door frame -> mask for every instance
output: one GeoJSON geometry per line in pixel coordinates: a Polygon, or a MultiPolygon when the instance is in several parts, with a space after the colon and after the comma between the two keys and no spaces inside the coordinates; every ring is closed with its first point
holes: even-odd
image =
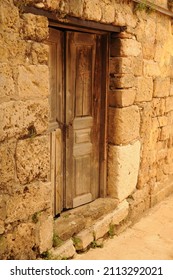
{"type": "MultiPolygon", "coordinates": [[[[100,141],[100,160],[99,164],[100,168],[99,167],[100,184],[99,188],[100,190],[99,197],[106,197],[107,195],[107,137],[107,127],[108,95],[109,63],[109,37],[110,33],[108,32],[92,29],[85,28],[59,24],[55,22],[49,21],[49,28],[55,28],[62,31],[69,30],[79,32],[87,33],[98,34],[102,35],[101,39],[102,51],[102,61],[103,69],[102,73],[101,96],[101,110],[100,114],[101,118],[100,141]]],[[[65,163],[62,162],[66,160],[65,150],[66,152],[66,147],[61,149],[61,157],[62,161],[60,174],[63,174],[64,177],[62,178],[61,182],[63,185],[63,190],[62,194],[63,198],[63,204],[64,206],[65,184],[65,163]]],[[[63,207],[58,207],[56,202],[53,197],[53,202],[54,216],[56,216],[59,212],[63,211],[63,207]]],[[[52,168],[53,168],[51,163],[51,173],[53,173],[52,179],[53,178],[52,186],[55,190],[55,185],[57,180],[54,180],[55,176],[54,173],[57,174],[56,170],[53,172],[52,168]]],[[[65,108],[65,91],[63,97],[60,101],[63,109],[62,112],[64,112],[65,108]]],[[[55,129],[60,128],[61,124],[58,124],[58,126],[50,128],[51,134],[55,133],[55,129]]],[[[53,160],[56,161],[53,154],[54,149],[53,145],[57,145],[55,139],[52,144],[52,156],[53,160]]],[[[65,140],[63,136],[61,140],[65,140]]],[[[63,115],[62,118],[63,120],[63,115]]],[[[64,145],[65,146],[65,142],[64,145]]]]}

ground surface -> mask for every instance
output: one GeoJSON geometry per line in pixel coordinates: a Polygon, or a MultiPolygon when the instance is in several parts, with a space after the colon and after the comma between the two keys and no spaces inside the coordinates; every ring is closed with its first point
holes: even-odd
{"type": "Polygon", "coordinates": [[[107,239],[104,243],[103,248],[90,249],[88,252],[78,255],[76,255],[75,259],[82,260],[138,260],[157,260],[173,260],[173,195],[172,195],[148,211],[143,218],[138,222],[130,228],[129,228],[118,236],[114,236],[113,239],[107,239]]]}

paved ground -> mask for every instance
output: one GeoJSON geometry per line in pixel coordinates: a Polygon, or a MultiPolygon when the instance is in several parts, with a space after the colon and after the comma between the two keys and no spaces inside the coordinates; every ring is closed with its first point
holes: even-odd
{"type": "Polygon", "coordinates": [[[142,219],[134,225],[118,236],[114,236],[113,239],[109,239],[104,242],[104,247],[102,248],[91,249],[87,252],[76,256],[75,259],[84,260],[150,260],[173,260],[173,195],[172,195],[148,211],[142,219]]]}

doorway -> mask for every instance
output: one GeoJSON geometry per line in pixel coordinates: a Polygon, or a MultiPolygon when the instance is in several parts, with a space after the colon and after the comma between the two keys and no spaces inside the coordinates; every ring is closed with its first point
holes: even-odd
{"type": "Polygon", "coordinates": [[[107,59],[108,55],[107,50],[107,35],[97,34],[71,30],[59,30],[55,28],[50,28],[49,43],[50,94],[51,114],[50,120],[51,136],[51,174],[54,191],[54,214],[56,215],[64,209],[74,208],[81,205],[88,203],[100,197],[105,196],[106,190],[106,97],[106,81],[107,59]]]}

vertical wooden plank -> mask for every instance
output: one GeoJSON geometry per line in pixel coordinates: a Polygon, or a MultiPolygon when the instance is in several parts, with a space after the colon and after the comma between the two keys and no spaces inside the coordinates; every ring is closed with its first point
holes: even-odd
{"type": "Polygon", "coordinates": [[[54,204],[54,215],[56,215],[62,211],[63,207],[63,190],[64,186],[62,173],[63,175],[63,149],[62,140],[63,131],[57,129],[64,120],[64,89],[63,72],[64,68],[63,63],[63,32],[52,28],[50,28],[49,33],[49,38],[48,42],[49,46],[49,62],[50,84],[50,107],[51,111],[50,116],[51,114],[50,123],[50,128],[55,130],[51,132],[51,146],[52,144],[51,153],[51,176],[52,186],[54,189],[54,196],[53,200],[54,204]]]}
{"type": "Polygon", "coordinates": [[[55,151],[55,131],[53,131],[52,133],[51,131],[50,139],[51,157],[50,161],[51,165],[51,184],[53,191],[54,189],[53,194],[52,202],[53,206],[53,214],[56,215],[55,200],[55,164],[56,166],[55,161],[56,154],[55,151]]]}

